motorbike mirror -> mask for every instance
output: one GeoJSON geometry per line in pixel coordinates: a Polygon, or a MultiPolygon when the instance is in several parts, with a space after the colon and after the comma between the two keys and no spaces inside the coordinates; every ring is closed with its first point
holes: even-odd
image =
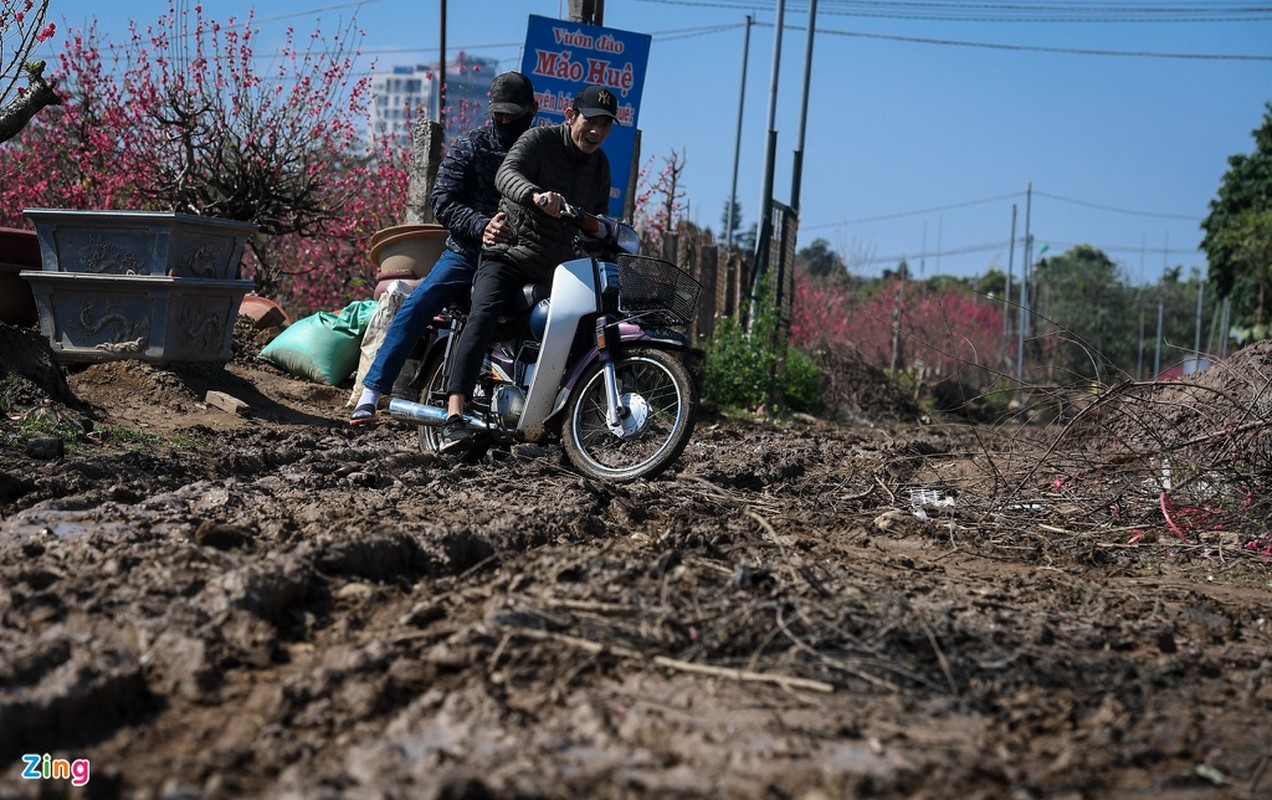
{"type": "Polygon", "coordinates": [[[616,245],[623,251],[634,255],[639,253],[640,247],[640,241],[639,236],[635,229],[628,225],[623,223],[617,223],[616,245]]]}

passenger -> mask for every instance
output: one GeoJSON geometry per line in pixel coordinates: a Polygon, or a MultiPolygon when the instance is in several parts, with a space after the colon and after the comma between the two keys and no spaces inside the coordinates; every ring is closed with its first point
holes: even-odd
{"type": "Polygon", "coordinates": [[[530,79],[518,72],[507,72],[496,76],[491,85],[489,111],[494,125],[479,127],[453,142],[438,169],[430,200],[437,220],[449,231],[445,249],[430,271],[397,310],[372,363],[362,381],[364,388],[350,419],[352,426],[377,423],[380,397],[389,394],[413,348],[437,314],[471,287],[482,245],[492,246],[512,241],[512,230],[504,212],[498,210],[500,196],[495,187],[495,176],[512,144],[530,127],[538,108],[530,79]]]}

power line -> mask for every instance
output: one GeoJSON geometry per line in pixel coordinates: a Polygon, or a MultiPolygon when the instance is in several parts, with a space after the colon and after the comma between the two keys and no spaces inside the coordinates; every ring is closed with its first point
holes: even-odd
{"type": "MultiPolygon", "coordinates": [[[[725,24],[668,30],[649,34],[653,40],[658,41],[692,38],[730,31],[743,27],[746,23],[730,23],[725,24]]],[[[358,48],[358,56],[369,56],[415,54],[430,54],[439,51],[437,45],[415,47],[358,48]]],[[[454,49],[472,53],[483,53],[493,50],[525,47],[523,41],[459,45],[454,49]]],[[[255,20],[256,23],[277,21],[290,17],[304,16],[314,12],[303,12],[262,20],[255,20]]],[[[278,57],[278,53],[255,53],[251,56],[253,60],[272,60],[278,57]]],[[[351,76],[358,77],[373,74],[368,70],[350,72],[351,76]]],[[[329,55],[337,51],[329,50],[313,51],[314,56],[329,55]]],[[[108,48],[117,46],[104,38],[103,43],[108,48]]],[[[501,63],[516,61],[512,58],[495,59],[501,63]]],[[[365,1],[345,5],[361,5],[377,0],[364,0],[365,1]]],[[[339,8],[343,6],[328,6],[325,10],[339,8]]],[[[273,77],[266,77],[266,81],[278,81],[273,77]]]]}
{"type": "Polygon", "coordinates": [[[946,256],[963,255],[1001,250],[1005,250],[1010,243],[1006,241],[999,241],[972,245],[951,249],[944,249],[938,252],[925,252],[878,257],[861,260],[851,259],[853,266],[873,266],[881,264],[898,264],[902,262],[911,263],[921,260],[946,256]]]}
{"type": "Polygon", "coordinates": [[[1201,221],[1196,215],[1185,215],[1160,212],[1138,211],[1124,209],[1092,202],[1069,198],[1038,191],[1034,191],[1034,195],[1060,201],[1101,210],[1130,215],[1189,221],[1201,221]]]}
{"type": "MultiPolygon", "coordinates": [[[[908,217],[921,216],[956,209],[998,202],[1023,197],[1025,192],[1014,192],[991,197],[914,210],[812,225],[801,225],[801,230],[806,231],[884,221],[908,217]]],[[[1035,189],[1032,193],[1037,196],[1111,212],[1135,216],[1192,221],[1200,221],[1198,216],[1152,211],[1140,211],[1127,209],[1041,192],[1035,189]]]]}
{"type": "MultiPolygon", "coordinates": [[[[1218,54],[1176,53],[1148,51],[1120,51],[1078,48],[1007,44],[868,33],[817,28],[818,33],[848,37],[931,45],[991,49],[1022,52],[1041,52],[1075,55],[1218,61],[1272,61],[1272,55],[1218,54]]],[[[789,25],[784,27],[790,30],[804,30],[803,26],[789,25]]],[[[772,23],[757,22],[756,26],[773,27],[772,23]]],[[[672,0],[645,0],[656,2],[669,2],[672,0]]]]}
{"type": "MultiPolygon", "coordinates": [[[[917,44],[976,48],[1023,52],[1040,52],[1075,55],[1217,61],[1272,61],[1272,55],[1241,54],[1187,53],[1148,51],[1126,51],[984,42],[872,33],[821,28],[817,28],[818,33],[840,36],[917,44]]],[[[706,0],[640,0],[646,2],[685,6],[728,8],[749,10],[766,9],[767,6],[706,0]]],[[[784,25],[785,29],[794,31],[805,30],[801,25],[784,25]]],[[[754,24],[773,28],[773,23],[756,21],[754,24]]],[[[1260,7],[1261,11],[1272,14],[1272,7],[1260,7]]],[[[982,21],[968,18],[957,21],[982,21]]],[[[1023,18],[1015,21],[1029,21],[1023,18]]]]}
{"type": "MultiPolygon", "coordinates": [[[[999,251],[1005,252],[1010,246],[1010,241],[998,241],[970,245],[954,248],[886,256],[878,256],[865,259],[847,259],[855,267],[876,266],[882,264],[898,264],[903,261],[911,265],[921,260],[999,251]]],[[[1070,249],[1080,246],[1088,246],[1106,253],[1122,252],[1177,256],[1196,255],[1198,251],[1194,249],[1166,248],[1148,248],[1141,246],[1117,245],[1101,245],[1088,242],[1067,242],[1034,237],[1040,243],[1070,249]]]]}
{"type": "Polygon", "coordinates": [[[733,30],[744,27],[747,23],[732,23],[719,25],[659,32],[650,34],[652,38],[659,41],[690,38],[733,30]]]}
{"type": "Polygon", "coordinates": [[[1007,2],[982,2],[974,3],[952,2],[910,2],[906,0],[826,0],[828,5],[841,6],[859,6],[871,8],[890,8],[902,10],[925,10],[934,9],[976,12],[990,11],[1001,12],[1020,12],[1026,15],[1041,13],[1167,14],[1194,13],[1264,13],[1272,10],[1267,4],[1262,2],[1148,3],[1128,3],[1116,5],[1099,0],[1088,2],[1075,1],[1055,4],[1007,2]]]}
{"type": "MultiPolygon", "coordinates": [[[[1257,22],[1272,19],[1272,8],[1265,4],[1155,5],[1113,5],[1091,4],[1024,5],[1017,3],[918,3],[896,2],[836,2],[828,0],[829,4],[840,6],[843,10],[825,9],[831,15],[930,21],[1027,23],[1146,23],[1257,22]]],[[[641,0],[673,5],[727,8],[762,11],[771,9],[771,3],[715,0],[641,0]]]]}
{"type": "Polygon", "coordinates": [[[309,17],[325,11],[336,10],[344,8],[355,7],[359,9],[363,6],[379,2],[379,0],[355,0],[354,2],[350,2],[320,7],[304,11],[264,18],[259,18],[254,21],[261,23],[270,23],[295,18],[309,17]]]}
{"type": "Polygon", "coordinates": [[[841,7],[845,10],[825,9],[828,14],[844,16],[963,22],[1044,23],[1144,23],[1243,22],[1268,20],[1272,14],[1272,8],[1264,4],[1222,4],[1175,6],[1134,4],[1106,5],[1060,4],[1024,5],[1016,3],[861,2],[828,0],[828,4],[841,7]]]}
{"type": "Polygon", "coordinates": [[[1253,16],[1220,16],[1149,18],[1097,16],[1093,17],[1060,16],[1054,17],[1038,17],[970,16],[843,11],[827,10],[825,14],[859,18],[946,22],[1033,23],[1072,24],[1125,24],[1214,23],[1255,22],[1272,20],[1272,16],[1263,15],[1253,16]]]}
{"type": "Polygon", "coordinates": [[[801,226],[801,230],[813,230],[831,227],[836,227],[882,221],[907,217],[924,215],[949,210],[985,204],[1024,196],[1024,191],[988,198],[958,203],[948,205],[882,215],[807,226],[801,226]]]}
{"type": "Polygon", "coordinates": [[[1038,242],[1066,248],[1072,248],[1085,245],[1106,252],[1125,252],[1152,255],[1172,255],[1176,256],[1195,255],[1199,252],[1197,248],[1172,248],[1152,247],[1144,245],[1100,245],[1088,242],[1072,242],[1060,241],[1035,237],[1038,242]]]}

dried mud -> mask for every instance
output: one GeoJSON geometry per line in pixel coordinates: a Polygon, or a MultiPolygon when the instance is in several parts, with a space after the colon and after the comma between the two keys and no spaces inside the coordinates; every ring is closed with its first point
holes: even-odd
{"type": "Polygon", "coordinates": [[[78,407],[28,391],[31,408],[87,429],[61,458],[36,459],[15,448],[0,451],[0,797],[578,798],[1272,798],[1272,576],[1259,400],[1267,386],[1264,351],[1209,373],[1232,408],[1164,394],[1162,387],[1125,386],[1048,424],[915,421],[879,385],[863,386],[849,424],[810,419],[749,421],[705,413],[678,468],[657,480],[614,487],[571,473],[554,447],[460,465],[418,453],[413,430],[393,422],[356,430],[345,425],[347,390],[306,383],[240,355],[228,364],[161,368],[125,361],[66,370],[78,407]],[[20,777],[26,753],[92,762],[88,786],[20,777]],[[1192,446],[1206,457],[1190,484],[1161,489],[1164,453],[1181,473],[1192,446]],[[1207,418],[1153,427],[1144,411],[1153,403],[1207,418]],[[247,401],[241,416],[202,402],[211,388],[247,401]],[[1213,453],[1238,453],[1244,472],[1226,486],[1213,453]],[[1223,448],[1207,436],[1231,426],[1223,448]],[[1181,511],[1218,508],[1212,520],[1181,511]],[[1242,488],[1255,498],[1219,503],[1242,488]]]}

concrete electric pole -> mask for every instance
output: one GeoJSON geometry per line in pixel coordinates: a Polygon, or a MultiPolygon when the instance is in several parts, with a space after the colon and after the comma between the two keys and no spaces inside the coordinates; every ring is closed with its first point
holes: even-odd
{"type": "Polygon", "coordinates": [[[570,0],[570,20],[598,26],[603,26],[604,0],[570,0]]]}

